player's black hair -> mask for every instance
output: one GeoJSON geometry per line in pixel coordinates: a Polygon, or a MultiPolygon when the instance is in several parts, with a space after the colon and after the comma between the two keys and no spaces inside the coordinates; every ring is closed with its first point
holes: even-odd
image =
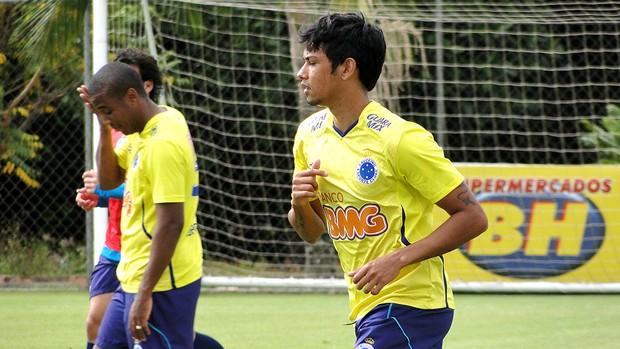
{"type": "Polygon", "coordinates": [[[139,68],[142,81],[152,81],[153,87],[149,94],[149,98],[158,104],[158,99],[162,89],[163,79],[161,71],[160,71],[156,60],[151,56],[139,50],[132,48],[125,48],[117,51],[117,55],[114,62],[119,62],[137,66],[139,68]]]}
{"type": "Polygon", "coordinates": [[[89,96],[104,96],[112,98],[120,99],[124,98],[128,90],[131,88],[135,89],[140,97],[148,98],[147,94],[144,88],[140,75],[130,66],[126,64],[117,62],[113,62],[103,66],[93,77],[88,87],[89,96]]]}
{"type": "Polygon", "coordinates": [[[332,72],[348,58],[355,59],[358,68],[361,83],[370,91],[374,88],[382,70],[386,53],[386,45],[383,32],[379,26],[367,22],[363,13],[359,12],[352,13],[339,13],[327,14],[311,25],[301,27],[298,34],[300,43],[306,43],[306,49],[311,52],[321,49],[325,54],[332,64],[332,72]]]}

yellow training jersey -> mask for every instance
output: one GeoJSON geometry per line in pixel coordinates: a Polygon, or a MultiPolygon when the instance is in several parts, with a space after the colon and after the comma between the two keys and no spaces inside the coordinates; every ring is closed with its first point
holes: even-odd
{"type": "Polygon", "coordinates": [[[117,275],[125,292],[133,293],[137,291],[149,260],[152,238],[157,222],[155,204],[184,202],[185,220],[183,230],[170,263],[153,291],[160,292],[184,286],[199,279],[202,274],[202,249],[200,237],[197,230],[196,213],[198,202],[198,167],[192,140],[185,118],[179,111],[166,107],[166,111],[156,115],[148,122],[142,132],[133,134],[120,141],[115,148],[120,166],[126,170],[126,184],[124,196],[121,223],[122,238],[121,243],[121,259],[117,269],[117,275]]]}
{"type": "Polygon", "coordinates": [[[352,321],[363,316],[375,306],[384,303],[396,303],[423,309],[434,309],[454,306],[453,298],[442,257],[437,257],[403,268],[398,276],[376,296],[358,291],[346,273],[354,270],[375,259],[423,238],[432,232],[432,212],[434,204],[455,189],[464,179],[444,154],[429,132],[417,124],[406,121],[374,101],[366,106],[355,125],[342,136],[333,126],[333,115],[326,109],[312,115],[300,124],[294,143],[295,172],[308,169],[315,160],[321,160],[321,169],[329,172],[327,177],[317,176],[318,192],[327,221],[327,230],[337,251],[347,281],[351,311],[350,317],[352,321]]]}

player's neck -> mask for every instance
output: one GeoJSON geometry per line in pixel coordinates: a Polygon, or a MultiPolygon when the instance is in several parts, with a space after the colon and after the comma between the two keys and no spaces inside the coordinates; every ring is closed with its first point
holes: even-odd
{"type": "Polygon", "coordinates": [[[140,132],[144,131],[144,129],[150,120],[158,114],[165,112],[166,110],[164,107],[160,106],[153,102],[149,100],[144,106],[143,108],[143,112],[144,118],[142,124],[143,124],[140,132]]]}
{"type": "Polygon", "coordinates": [[[341,99],[339,103],[335,103],[329,107],[330,111],[334,116],[334,126],[340,130],[348,130],[354,123],[358,121],[360,115],[369,103],[370,101],[366,93],[355,98],[341,99]]]}

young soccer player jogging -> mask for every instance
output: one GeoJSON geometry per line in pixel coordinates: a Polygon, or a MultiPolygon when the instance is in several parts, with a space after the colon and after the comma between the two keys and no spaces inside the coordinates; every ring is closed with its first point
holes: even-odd
{"type": "Polygon", "coordinates": [[[183,115],[175,109],[158,105],[147,97],[139,74],[127,64],[115,62],[106,65],[95,74],[90,85],[78,88],[81,98],[98,116],[101,133],[97,151],[98,179],[102,189],[113,189],[126,182],[121,222],[122,240],[121,260],[117,272],[123,291],[115,294],[102,321],[96,344],[100,348],[131,348],[136,343],[143,348],[193,348],[193,325],[202,272],[202,247],[196,227],[196,212],[198,200],[198,176],[197,161],[188,127],[183,115]],[[128,136],[114,148],[111,138],[111,128],[119,130],[128,136]]]}
{"type": "Polygon", "coordinates": [[[326,230],[338,253],[348,287],[351,320],[355,321],[356,349],[421,348],[440,348],[452,322],[454,303],[442,255],[460,246],[486,230],[487,218],[482,208],[464,183],[464,178],[444,155],[430,133],[415,123],[406,121],[369,98],[367,93],[375,87],[384,63],[386,47],[382,31],[378,26],[368,23],[362,13],[327,14],[313,24],[299,29],[300,42],[305,43],[304,63],[297,75],[309,104],[325,107],[302,122],[299,127],[294,142],[295,169],[292,183],[292,207],[288,215],[289,221],[301,238],[311,243],[316,242],[326,230]],[[451,216],[433,231],[432,213],[435,204],[451,216]]]}

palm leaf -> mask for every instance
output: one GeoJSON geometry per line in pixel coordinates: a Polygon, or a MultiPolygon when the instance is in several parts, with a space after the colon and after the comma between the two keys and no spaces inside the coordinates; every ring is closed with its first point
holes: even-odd
{"type": "Polygon", "coordinates": [[[82,38],[84,30],[83,31],[84,16],[89,2],[85,0],[70,1],[56,0],[43,1],[27,0],[18,4],[17,10],[23,17],[12,36],[12,44],[18,48],[19,56],[30,69],[42,66],[54,67],[58,64],[61,56],[57,52],[66,52],[82,38]]]}

